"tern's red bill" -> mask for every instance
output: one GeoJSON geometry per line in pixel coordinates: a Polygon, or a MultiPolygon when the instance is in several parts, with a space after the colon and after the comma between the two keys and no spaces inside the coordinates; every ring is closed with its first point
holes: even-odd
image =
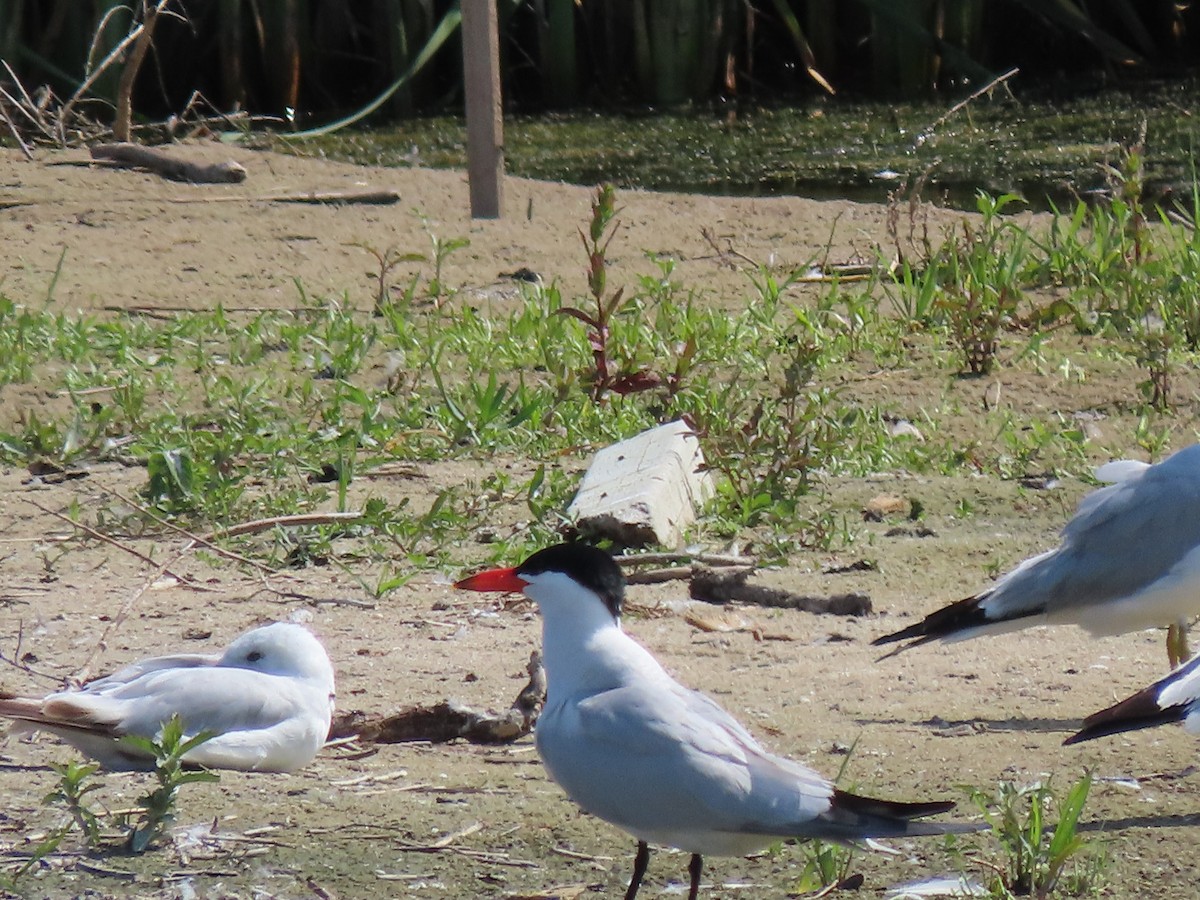
{"type": "Polygon", "coordinates": [[[529,583],[519,575],[515,567],[506,568],[487,570],[461,580],[455,583],[455,588],[477,591],[521,592],[529,583]]]}

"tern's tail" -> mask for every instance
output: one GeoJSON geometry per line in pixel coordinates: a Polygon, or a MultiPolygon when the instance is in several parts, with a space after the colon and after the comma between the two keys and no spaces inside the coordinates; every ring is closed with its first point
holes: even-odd
{"type": "Polygon", "coordinates": [[[16,723],[14,727],[19,734],[22,728],[26,731],[30,730],[43,720],[42,703],[41,699],[23,698],[7,694],[0,698],[0,717],[7,718],[16,723]]]}
{"type": "Polygon", "coordinates": [[[882,800],[834,790],[830,809],[815,822],[824,832],[823,837],[845,840],[964,833],[982,830],[988,826],[983,824],[923,822],[914,820],[950,811],[956,805],[950,801],[920,802],[911,803],[882,800]]]}

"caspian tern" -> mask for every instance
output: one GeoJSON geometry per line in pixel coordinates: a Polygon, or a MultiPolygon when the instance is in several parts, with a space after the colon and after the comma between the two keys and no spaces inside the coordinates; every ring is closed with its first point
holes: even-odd
{"type": "Polygon", "coordinates": [[[951,641],[1010,631],[1037,624],[1077,624],[1097,637],[1168,625],[1167,652],[1172,669],[1188,658],[1186,620],[1200,612],[1200,451],[1200,445],[1193,445],[1152,466],[1124,460],[1097,469],[1098,478],[1117,481],[1086,496],[1064,529],[1061,546],[1024,561],[987,590],[933,612],[918,623],[874,640],[875,645],[912,640],[894,653],[938,639],[951,641]]]}
{"type": "Polygon", "coordinates": [[[149,770],[155,761],[120,738],[129,735],[155,739],[165,723],[178,714],[187,738],[207,730],[215,735],[183,756],[185,762],[206,767],[265,772],[292,772],[311,761],[328,737],[334,702],[334,671],[326,651],[314,635],[298,624],[277,623],[249,630],[233,641],[221,655],[182,654],[145,659],[77,689],[54,693],[41,699],[23,698],[0,699],[0,715],[15,720],[14,731],[48,731],[112,770],[149,770]]]}
{"type": "Polygon", "coordinates": [[[1200,655],[1159,681],[1112,706],[1087,717],[1081,730],[1064,741],[1068,745],[1108,735],[1181,721],[1186,731],[1200,734],[1200,655]]]}
{"type": "Polygon", "coordinates": [[[649,652],[621,630],[624,577],[609,553],[583,544],[561,544],[538,551],[517,567],[489,570],[459,581],[455,587],[478,591],[521,592],[536,603],[543,617],[543,655],[549,695],[535,728],[536,747],[550,776],[585,810],[634,835],[639,846],[625,900],[634,900],[648,863],[650,843],[689,851],[690,900],[697,898],[703,855],[746,855],[784,838],[823,838],[837,841],[970,831],[975,826],[912,821],[952,809],[954,802],[899,803],[842,792],[809,768],[767,752],[744,727],[709,698],[676,682],[649,652]]]}

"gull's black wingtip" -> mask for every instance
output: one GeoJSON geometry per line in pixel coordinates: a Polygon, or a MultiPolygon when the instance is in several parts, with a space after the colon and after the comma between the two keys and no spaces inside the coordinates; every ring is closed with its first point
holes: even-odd
{"type": "Polygon", "coordinates": [[[951,637],[961,632],[991,624],[999,620],[989,618],[980,604],[986,595],[976,595],[953,603],[930,614],[920,621],[903,629],[874,639],[871,645],[878,646],[904,641],[912,642],[883,657],[888,658],[904,650],[940,639],[951,637]]]}
{"type": "Polygon", "coordinates": [[[954,809],[957,804],[953,801],[929,801],[917,802],[884,800],[835,789],[833,799],[834,804],[861,815],[904,820],[912,820],[945,813],[954,809]]]}
{"type": "Polygon", "coordinates": [[[883,646],[889,644],[917,638],[916,643],[898,648],[889,656],[893,655],[911,646],[915,646],[933,639],[933,637],[926,634],[925,629],[925,620],[895,632],[879,637],[871,641],[871,646],[883,646]]]}
{"type": "Polygon", "coordinates": [[[1098,738],[1129,731],[1139,730],[1182,721],[1188,714],[1189,704],[1161,707],[1158,700],[1162,687],[1161,683],[1143,690],[1108,708],[1088,716],[1080,730],[1063,741],[1063,745],[1067,746],[1098,738]]]}
{"type": "Polygon", "coordinates": [[[1198,700],[1194,689],[1187,688],[1179,689],[1181,682],[1190,684],[1200,666],[1200,654],[1158,681],[1121,701],[1086,718],[1081,729],[1063,742],[1066,746],[1109,735],[1184,721],[1197,707],[1198,700]],[[1164,704],[1162,699],[1170,688],[1176,688],[1174,695],[1180,702],[1164,704]]]}

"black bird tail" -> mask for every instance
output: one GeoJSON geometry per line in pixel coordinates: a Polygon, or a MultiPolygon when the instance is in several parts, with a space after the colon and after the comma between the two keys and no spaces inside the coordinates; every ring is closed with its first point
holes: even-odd
{"type": "Polygon", "coordinates": [[[1112,706],[1088,716],[1084,721],[1082,729],[1064,741],[1065,746],[1113,734],[1181,721],[1187,716],[1193,705],[1191,701],[1163,707],[1159,699],[1166,688],[1192,673],[1200,664],[1200,656],[1159,681],[1112,706]]]}
{"type": "Polygon", "coordinates": [[[825,826],[844,826],[848,837],[853,839],[937,835],[978,831],[988,826],[981,824],[914,821],[929,816],[947,812],[956,806],[953,801],[913,802],[890,801],[858,795],[835,789],[830,809],[822,816],[825,826]]]}
{"type": "Polygon", "coordinates": [[[892,654],[942,638],[947,638],[971,629],[1029,617],[1037,613],[1025,612],[1006,618],[991,617],[982,609],[982,603],[989,595],[985,593],[960,600],[930,614],[919,622],[893,633],[874,639],[871,645],[878,646],[911,639],[912,643],[898,649],[892,654]]]}

